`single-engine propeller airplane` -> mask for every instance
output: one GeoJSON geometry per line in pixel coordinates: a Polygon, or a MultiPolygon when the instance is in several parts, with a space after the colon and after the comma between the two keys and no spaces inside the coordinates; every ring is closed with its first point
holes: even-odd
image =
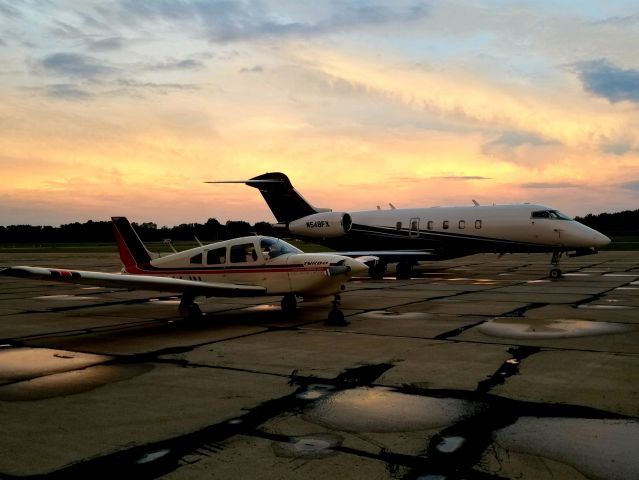
{"type": "Polygon", "coordinates": [[[126,217],[112,217],[120,258],[124,266],[122,273],[110,273],[25,266],[8,267],[0,270],[0,275],[87,285],[180,293],[182,296],[178,311],[185,317],[201,316],[201,310],[195,302],[195,297],[243,297],[273,295],[284,295],[280,305],[285,313],[296,310],[297,296],[307,299],[315,299],[333,296],[333,307],[329,313],[327,322],[338,324],[344,323],[344,317],[339,307],[340,295],[346,282],[354,275],[364,273],[369,269],[366,265],[352,258],[329,253],[305,253],[280,239],[264,236],[243,237],[211,244],[160,257],[150,252],[142,242],[126,217]]]}
{"type": "Polygon", "coordinates": [[[572,219],[556,209],[544,205],[519,204],[483,206],[474,201],[474,206],[415,208],[396,208],[390,203],[391,209],[350,212],[335,212],[330,209],[313,207],[294,188],[286,175],[279,172],[271,172],[243,181],[218,181],[205,183],[243,183],[259,190],[278,222],[275,226],[287,235],[323,245],[336,250],[338,254],[355,257],[375,256],[380,260],[371,266],[369,273],[372,277],[381,278],[388,263],[398,262],[396,269],[398,278],[409,278],[413,265],[420,261],[449,259],[480,253],[529,253],[552,252],[550,278],[562,277],[559,262],[564,252],[573,257],[597,253],[596,247],[604,246],[611,241],[608,237],[572,219]]]}

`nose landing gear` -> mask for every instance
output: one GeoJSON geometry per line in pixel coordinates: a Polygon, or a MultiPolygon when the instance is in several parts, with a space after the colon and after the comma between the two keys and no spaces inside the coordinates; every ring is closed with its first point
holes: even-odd
{"type": "Polygon", "coordinates": [[[341,300],[341,296],[338,294],[336,294],[332,303],[333,307],[329,312],[328,317],[325,323],[326,325],[337,326],[345,326],[349,324],[345,319],[343,312],[339,309],[341,300]]]}
{"type": "Polygon", "coordinates": [[[562,271],[559,267],[560,259],[563,253],[559,251],[555,251],[552,256],[551,263],[552,267],[549,273],[549,277],[554,280],[558,279],[563,277],[562,271]]]}

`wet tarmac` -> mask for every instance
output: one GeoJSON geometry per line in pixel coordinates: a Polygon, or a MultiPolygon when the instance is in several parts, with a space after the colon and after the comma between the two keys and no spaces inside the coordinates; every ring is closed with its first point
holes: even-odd
{"type": "MultiPolygon", "coordinates": [[[[337,327],[324,324],[329,305],[319,302],[302,303],[295,317],[281,315],[278,297],[201,300],[205,317],[193,323],[178,318],[176,298],[168,294],[93,288],[0,278],[0,467],[0,478],[243,478],[552,479],[639,479],[639,298],[639,252],[608,252],[564,261],[565,278],[555,281],[547,280],[549,257],[543,255],[475,256],[423,266],[416,277],[407,281],[356,279],[349,284],[341,302],[349,325],[337,327]]],[[[26,264],[118,271],[117,255],[71,255],[1,254],[0,265],[26,264]]]]}

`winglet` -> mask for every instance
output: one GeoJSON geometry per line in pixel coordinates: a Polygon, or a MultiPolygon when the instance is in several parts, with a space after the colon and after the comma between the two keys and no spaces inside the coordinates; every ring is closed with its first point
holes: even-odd
{"type": "Polygon", "coordinates": [[[126,271],[128,272],[138,266],[148,265],[152,259],[152,255],[144,245],[126,217],[112,217],[113,224],[120,257],[126,271]]]}

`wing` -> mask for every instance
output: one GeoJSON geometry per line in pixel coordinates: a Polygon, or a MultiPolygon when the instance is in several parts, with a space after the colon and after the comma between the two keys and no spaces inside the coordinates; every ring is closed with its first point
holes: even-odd
{"type": "Polygon", "coordinates": [[[158,291],[182,293],[187,292],[195,296],[221,296],[225,297],[246,296],[258,296],[266,293],[266,288],[254,285],[244,285],[225,283],[216,283],[178,279],[167,277],[144,275],[135,275],[75,270],[70,270],[23,266],[17,266],[0,269],[0,275],[48,281],[52,281],[85,285],[158,291]]]}
{"type": "Polygon", "coordinates": [[[383,251],[351,251],[331,252],[329,253],[355,258],[365,262],[372,259],[371,257],[384,261],[386,263],[391,263],[405,261],[423,261],[432,260],[436,253],[432,251],[422,250],[385,250],[383,251]]]}

